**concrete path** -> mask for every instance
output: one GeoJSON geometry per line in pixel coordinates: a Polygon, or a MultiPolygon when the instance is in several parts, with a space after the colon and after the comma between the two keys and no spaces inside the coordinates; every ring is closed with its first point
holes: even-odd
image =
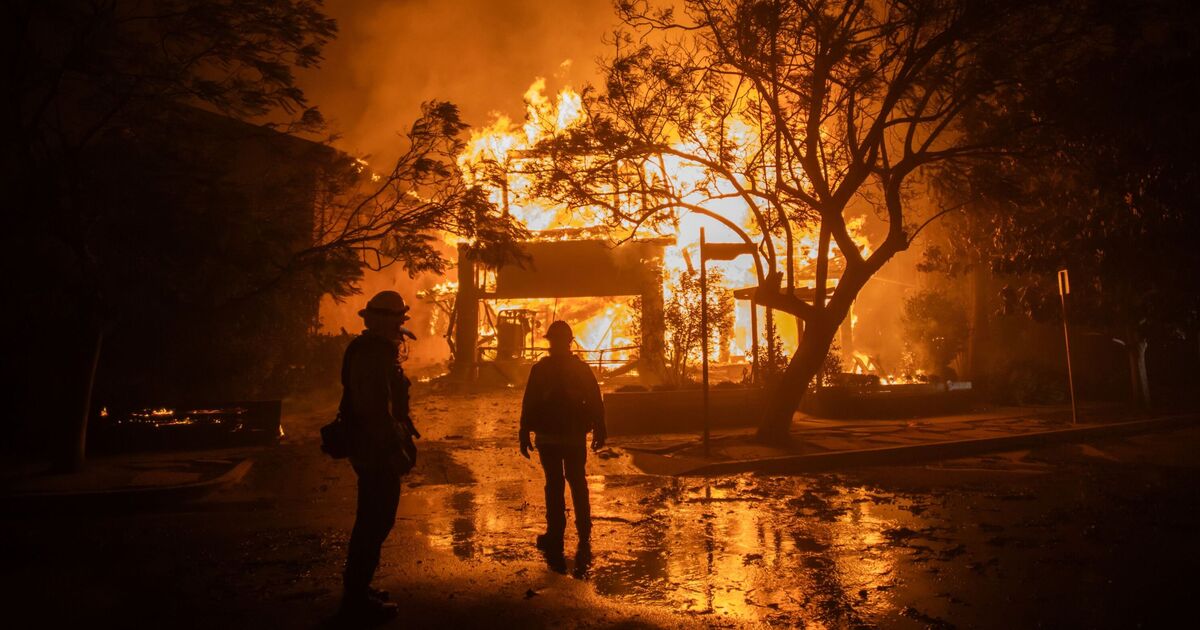
{"type": "MultiPolygon", "coordinates": [[[[752,472],[792,474],[880,465],[908,464],[1040,445],[1172,429],[1198,422],[1200,414],[1182,414],[1132,418],[1119,408],[1100,406],[1086,408],[1079,423],[1072,425],[1068,406],[1002,407],[970,414],[905,420],[828,420],[797,413],[789,445],[766,445],[755,442],[752,428],[713,432],[707,454],[698,436],[687,434],[654,434],[611,438],[611,448],[598,454],[596,464],[604,474],[715,476],[752,472]]],[[[131,454],[90,459],[84,471],[71,475],[7,474],[0,495],[0,511],[47,508],[148,505],[194,500],[240,482],[252,465],[252,456],[261,449],[243,448],[188,452],[131,454]]],[[[472,452],[487,460],[515,449],[515,438],[505,439],[506,428],[519,414],[519,398],[484,394],[459,397],[459,405],[473,409],[450,423],[445,435],[426,436],[440,442],[470,441],[470,447],[458,451],[460,460],[469,460],[472,452]]],[[[441,482],[467,481],[460,463],[448,461],[439,449],[427,452],[421,465],[428,477],[441,482]]],[[[452,410],[431,401],[420,410],[436,417],[452,410]]]]}
{"type": "Polygon", "coordinates": [[[771,445],[756,443],[751,430],[717,432],[711,436],[708,453],[697,436],[680,435],[640,437],[616,442],[632,454],[633,464],[648,474],[723,476],[743,472],[798,473],[877,465],[906,464],[1063,442],[1073,442],[1118,435],[1127,435],[1176,428],[1197,422],[1200,415],[1192,413],[1132,418],[1115,407],[1095,407],[1088,409],[1079,423],[1071,423],[1069,408],[1052,406],[1031,408],[1001,408],[978,413],[908,420],[826,420],[798,415],[793,425],[791,444],[771,445]]]}
{"type": "Polygon", "coordinates": [[[6,475],[0,495],[0,512],[48,509],[122,508],[136,506],[149,506],[197,499],[240,482],[254,464],[250,456],[256,449],[224,449],[220,450],[162,453],[141,453],[91,458],[80,472],[65,474],[51,474],[35,470],[6,475]]]}

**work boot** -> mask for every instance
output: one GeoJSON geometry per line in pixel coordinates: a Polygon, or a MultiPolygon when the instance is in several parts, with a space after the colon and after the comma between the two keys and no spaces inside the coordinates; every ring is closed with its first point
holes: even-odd
{"type": "Polygon", "coordinates": [[[562,535],[546,534],[542,534],[537,537],[537,547],[540,551],[550,570],[562,574],[566,574],[567,570],[566,561],[563,551],[564,543],[562,535]]]}
{"type": "Polygon", "coordinates": [[[591,566],[593,557],[591,550],[590,542],[581,539],[577,547],[574,560],[575,564],[572,574],[576,579],[586,579],[591,566]]]}
{"type": "Polygon", "coordinates": [[[398,606],[393,603],[379,601],[368,596],[362,598],[344,599],[338,613],[338,618],[345,623],[360,626],[373,626],[382,624],[394,618],[398,613],[398,606]]]}
{"type": "Polygon", "coordinates": [[[367,593],[368,597],[379,602],[388,602],[390,599],[390,595],[388,591],[368,586],[367,589],[367,593]]]}
{"type": "Polygon", "coordinates": [[[550,551],[557,550],[561,551],[563,543],[563,538],[562,534],[545,533],[537,536],[536,543],[537,548],[544,551],[550,551]]]}

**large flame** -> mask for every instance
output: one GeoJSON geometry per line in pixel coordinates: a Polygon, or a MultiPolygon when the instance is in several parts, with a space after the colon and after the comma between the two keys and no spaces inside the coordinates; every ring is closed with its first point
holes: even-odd
{"type": "MultiPolygon", "coordinates": [[[[519,127],[507,116],[496,114],[489,125],[472,131],[468,145],[458,161],[467,182],[487,188],[492,201],[544,238],[562,238],[560,230],[606,229],[612,239],[627,236],[605,228],[604,216],[599,209],[567,208],[535,195],[528,151],[542,140],[577,126],[585,115],[580,94],[567,86],[552,97],[546,94],[546,80],[537,78],[523,96],[526,104],[525,122],[519,127]]],[[[651,180],[668,183],[684,201],[720,215],[757,241],[763,237],[752,210],[737,197],[731,183],[715,184],[722,198],[711,200],[714,184],[704,166],[673,154],[665,154],[654,160],[647,160],[644,175],[651,180]]],[[[699,212],[679,212],[670,232],[647,235],[674,237],[675,245],[666,249],[664,259],[664,295],[668,300],[681,275],[698,264],[698,245],[702,226],[709,242],[741,242],[741,237],[735,230],[699,212]]],[[[571,313],[579,344],[591,352],[636,344],[629,334],[633,310],[608,298],[577,299],[584,306],[571,313]]],[[[749,160],[761,143],[754,126],[734,117],[719,123],[710,120],[709,133],[723,133],[735,159],[749,160]]],[[[752,329],[749,303],[741,302],[736,306],[733,338],[717,354],[735,361],[746,360],[750,353],[752,329]]],[[[813,288],[819,236],[812,231],[795,235],[797,266],[793,270],[799,287],[813,288]]],[[[725,286],[713,286],[710,290],[724,290],[757,285],[758,279],[752,257],[743,256],[731,261],[710,261],[710,266],[721,269],[725,286]]],[[[775,323],[784,345],[794,347],[799,337],[794,318],[776,316],[775,323]]],[[[860,219],[848,224],[852,238],[866,256],[870,247],[862,232],[864,222],[860,219]]],[[[544,300],[525,300],[503,305],[545,311],[544,300]]],[[[780,270],[786,266],[785,246],[780,237],[774,237],[780,270]]],[[[681,142],[675,146],[683,153],[703,153],[699,147],[681,142]]],[[[831,262],[841,257],[835,242],[827,253],[831,262]]],[[[837,286],[836,273],[831,271],[830,288],[837,286]]],[[[493,333],[485,322],[482,333],[493,333]]]]}

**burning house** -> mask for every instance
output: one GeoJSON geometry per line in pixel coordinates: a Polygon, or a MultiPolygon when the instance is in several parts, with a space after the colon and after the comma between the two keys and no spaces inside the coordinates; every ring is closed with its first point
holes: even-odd
{"type": "Polygon", "coordinates": [[[464,376],[475,376],[481,364],[491,365],[510,380],[520,380],[524,371],[517,372],[525,362],[537,359],[546,349],[537,343],[538,333],[557,317],[584,318],[576,333],[581,356],[599,370],[613,375],[633,371],[652,379],[660,373],[663,360],[662,287],[662,258],[667,239],[630,241],[617,246],[601,240],[535,240],[521,245],[528,258],[521,264],[509,264],[493,270],[479,266],[465,246],[459,248],[459,275],[451,330],[447,334],[453,341],[455,371],[464,376]]]}
{"type": "MultiPolygon", "coordinates": [[[[767,252],[742,242],[763,239],[750,210],[733,199],[707,199],[703,206],[719,218],[681,210],[668,221],[651,227],[615,223],[602,208],[570,206],[541,197],[537,182],[539,164],[532,148],[543,138],[570,128],[583,116],[580,95],[566,88],[553,99],[543,94],[544,82],[539,79],[526,94],[526,120],[520,127],[501,115],[489,126],[475,131],[458,164],[469,182],[487,188],[495,205],[520,219],[534,237],[521,245],[528,259],[493,270],[472,257],[468,244],[458,244],[458,279],[423,292],[421,296],[440,308],[429,333],[445,337],[452,352],[453,373],[464,379],[498,371],[509,383],[522,380],[525,366],[546,350],[539,334],[552,319],[568,319],[577,330],[577,351],[605,376],[637,375],[644,384],[657,384],[664,379],[666,362],[697,362],[700,343],[678,344],[681,333],[664,318],[664,307],[684,300],[684,277],[694,278],[703,263],[716,271],[710,292],[730,297],[729,325],[715,327],[713,360],[728,381],[757,378],[759,355],[779,355],[781,346],[793,348],[803,334],[803,325],[794,316],[780,316],[756,299],[760,277],[757,258],[767,252]],[[701,253],[699,238],[701,227],[708,230],[711,251],[736,243],[745,252],[701,253]]],[[[815,300],[818,234],[798,237],[799,248],[791,255],[797,298],[815,300]]],[[[842,326],[840,347],[847,365],[862,372],[879,371],[877,359],[855,352],[853,326],[857,317],[851,314],[842,326]]],[[[703,177],[694,164],[665,159],[651,176],[669,179],[685,189],[703,177]]],[[[829,293],[837,286],[840,258],[836,245],[826,250],[829,293]]],[[[862,252],[869,252],[862,219],[851,224],[852,237],[862,252]]],[[[636,198],[617,201],[637,205],[636,198]]]]}

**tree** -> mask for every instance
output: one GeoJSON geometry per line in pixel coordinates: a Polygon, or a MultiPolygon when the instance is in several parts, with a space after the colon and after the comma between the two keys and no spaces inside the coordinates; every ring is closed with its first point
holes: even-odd
{"type": "Polygon", "coordinates": [[[902,320],[905,336],[920,352],[922,363],[934,374],[941,377],[950,374],[950,363],[964,349],[969,331],[966,314],[960,305],[940,291],[922,291],[905,300],[902,320]]]}
{"type": "MultiPolygon", "coordinates": [[[[354,252],[367,268],[377,270],[399,263],[411,274],[427,271],[443,274],[449,262],[438,245],[442,232],[468,238],[474,258],[494,267],[522,257],[516,242],[526,236],[525,229],[489,201],[485,190],[465,182],[457,162],[465,147],[464,133],[468,128],[454,104],[432,100],[422,105],[422,113],[407,133],[405,149],[387,173],[369,173],[361,160],[346,158],[324,178],[316,196],[315,227],[312,244],[294,252],[278,266],[282,272],[294,272],[308,264],[320,263],[330,254],[354,252]]],[[[345,296],[352,287],[330,291],[336,296],[345,296]]]]}
{"type": "Polygon", "coordinates": [[[817,382],[823,387],[836,385],[844,372],[844,367],[841,349],[835,339],[831,344],[817,377],[817,382]]]}
{"type": "Polygon", "coordinates": [[[1073,15],[1073,29],[1081,35],[1069,53],[1052,58],[1022,74],[1023,93],[974,104],[966,113],[965,137],[980,139],[1006,132],[1020,151],[985,168],[969,164],[946,170],[938,178],[940,194],[951,204],[969,198],[976,200],[946,224],[950,237],[946,245],[927,251],[927,267],[953,273],[983,266],[1006,280],[1001,307],[1046,322],[1060,319],[1056,271],[1067,268],[1071,279],[1071,323],[1121,342],[1128,356],[1131,398],[1147,406],[1151,399],[1145,356],[1150,339],[1195,338],[1200,322],[1200,297],[1190,287],[1199,264],[1200,217],[1193,211],[1200,172],[1193,139],[1200,133],[1193,113],[1198,55],[1197,9],[1193,3],[1164,0],[1151,2],[1084,2],[1073,15]]]}
{"type": "MultiPolygon", "coordinates": [[[[310,192],[317,208],[312,233],[261,240],[253,253],[257,264],[228,283],[203,293],[186,280],[196,272],[172,266],[180,259],[143,229],[159,221],[153,212],[173,212],[169,182],[128,182],[163,189],[163,204],[138,216],[99,188],[112,188],[113,165],[136,162],[150,148],[183,151],[172,130],[210,112],[284,132],[320,133],[325,126],[319,111],[308,103],[294,76],[297,68],[316,68],[324,45],[336,35],[336,23],[323,13],[321,0],[29,0],[6,4],[4,84],[16,97],[4,99],[0,122],[4,126],[3,165],[16,214],[6,235],[5,252],[24,264],[46,264],[46,274],[27,274],[28,311],[25,316],[51,341],[31,347],[33,355],[53,355],[53,378],[47,378],[36,395],[71,407],[39,412],[71,426],[58,467],[71,470],[82,465],[92,389],[106,329],[141,305],[134,297],[148,293],[180,305],[214,309],[300,283],[340,297],[352,292],[366,254],[372,267],[401,262],[412,271],[441,268],[445,262],[431,242],[431,231],[445,228],[471,238],[489,256],[507,252],[491,246],[518,231],[459,176],[455,163],[465,125],[452,104],[427,103],[394,167],[374,176],[344,156],[332,157],[310,192]],[[129,239],[121,224],[146,232],[147,239],[129,239]],[[60,305],[52,312],[38,306],[38,302],[60,305]]],[[[171,174],[205,186],[229,187],[226,181],[196,182],[197,173],[171,174]]],[[[243,221],[243,228],[266,231],[271,226],[243,221]]]]}
{"type": "Polygon", "coordinates": [[[757,362],[759,373],[757,380],[767,386],[775,385],[786,369],[790,358],[787,354],[779,335],[774,316],[770,314],[765,318],[763,340],[759,345],[757,357],[757,362]]]}
{"type": "Polygon", "coordinates": [[[733,296],[728,292],[715,287],[721,287],[722,273],[716,269],[710,269],[708,273],[709,287],[707,302],[709,322],[709,339],[703,339],[701,315],[701,292],[699,270],[689,270],[682,272],[678,279],[679,283],[664,304],[664,317],[667,336],[666,358],[671,379],[675,384],[686,383],[689,369],[700,359],[702,343],[707,343],[711,352],[714,337],[721,338],[727,337],[733,326],[733,296]]]}
{"type": "Polygon", "coordinates": [[[543,193],[577,207],[602,207],[615,223],[638,229],[663,228],[683,212],[697,213],[723,225],[757,248],[758,303],[797,317],[804,325],[803,337],[766,406],[759,431],[760,440],[786,440],[794,410],[823,363],[836,331],[862,287],[890,258],[907,247],[932,212],[923,206],[918,183],[938,163],[987,158],[998,152],[995,144],[977,144],[958,133],[965,108],[1010,86],[1008,69],[1044,40],[1056,21],[1022,3],[981,3],[946,0],[892,1],[689,0],[681,14],[634,0],[617,4],[625,28],[614,37],[615,55],[605,66],[605,89],[584,92],[584,121],[541,144],[543,193]],[[870,251],[853,240],[847,221],[872,210],[887,224],[886,236],[870,251]],[[812,295],[802,294],[796,275],[805,262],[813,267],[812,295]],[[749,218],[744,225],[721,208],[732,204],[749,218]],[[803,261],[807,235],[816,235],[809,259],[803,261]]]}

